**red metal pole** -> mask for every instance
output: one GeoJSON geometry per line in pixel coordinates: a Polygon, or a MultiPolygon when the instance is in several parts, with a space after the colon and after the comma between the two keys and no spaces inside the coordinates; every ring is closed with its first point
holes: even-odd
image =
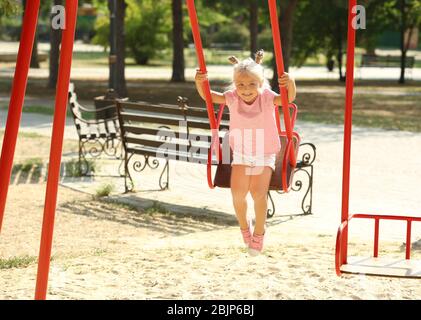
{"type": "Polygon", "coordinates": [[[27,1],[26,8],[24,14],[23,23],[18,54],[16,64],[14,79],[13,81],[6,125],[0,161],[0,231],[1,233],[2,224],[10,179],[17,137],[27,84],[28,74],[37,24],[40,0],[27,1]]]}
{"type": "MultiPolygon", "coordinates": [[[[352,23],[355,16],[353,9],[357,4],[357,0],[348,0],[348,36],[347,59],[346,82],[346,104],[345,109],[344,132],[343,168],[342,193],[342,212],[341,221],[343,222],[348,220],[349,212],[349,200],[350,178],[350,164],[351,146],[352,124],[352,112],[353,96],[354,74],[355,43],[356,41],[356,31],[353,27],[352,23]]],[[[347,258],[348,230],[344,230],[342,245],[342,259],[341,264],[347,264],[347,258]]]]}
{"type": "Polygon", "coordinates": [[[375,224],[374,241],[374,252],[373,256],[376,258],[378,257],[378,253],[379,235],[379,219],[375,219],[375,224]]]}
{"type": "Polygon", "coordinates": [[[409,260],[410,258],[411,240],[411,220],[408,220],[407,223],[407,230],[406,247],[406,259],[409,260]]]}
{"type": "Polygon", "coordinates": [[[62,149],[63,139],[66,117],[66,110],[71,68],[74,39],[77,15],[78,0],[66,0],[65,13],[66,13],[65,28],[63,32],[60,56],[60,61],[58,77],[54,119],[51,143],[50,156],[46,193],[43,222],[40,249],[37,278],[35,298],[38,300],[46,298],[48,283],[48,276],[50,264],[51,250],[53,235],[55,214],[62,149]]]}
{"type": "MultiPolygon", "coordinates": [[[[200,34],[200,30],[194,0],[187,0],[187,4],[191,27],[196,50],[196,53],[199,65],[199,68],[202,73],[207,73],[207,70],[204,55],[202,43],[200,34]]],[[[212,101],[210,85],[208,80],[203,83],[203,89],[205,96],[206,103],[209,121],[213,139],[212,143],[214,148],[217,159],[220,159],[219,148],[218,128],[217,126],[214,108],[212,101]]]]}
{"type": "MultiPolygon", "coordinates": [[[[280,28],[278,19],[277,8],[277,4],[276,0],[268,0],[272,30],[273,41],[274,45],[274,51],[276,59],[277,68],[278,76],[282,76],[284,73],[284,66],[282,48],[280,32],[280,28]]],[[[296,158],[294,148],[292,141],[292,130],[290,117],[289,110],[288,93],[286,88],[279,86],[281,94],[281,98],[284,117],[284,122],[288,140],[290,144],[289,153],[289,157],[290,163],[294,168],[296,165],[296,158]]],[[[279,120],[279,112],[277,107],[276,112],[276,118],[278,130],[280,135],[281,130],[279,120]]]]}

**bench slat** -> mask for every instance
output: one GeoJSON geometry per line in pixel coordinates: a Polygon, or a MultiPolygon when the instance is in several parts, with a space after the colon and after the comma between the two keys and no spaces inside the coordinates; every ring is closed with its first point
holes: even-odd
{"type": "MultiPolygon", "coordinates": [[[[159,158],[181,161],[189,162],[207,164],[207,154],[201,154],[193,153],[191,154],[187,152],[177,150],[175,151],[170,149],[166,151],[167,156],[162,153],[157,153],[155,148],[138,146],[136,147],[127,149],[127,152],[142,155],[147,155],[159,158]]],[[[217,163],[216,159],[213,155],[212,163],[215,164],[217,163]]]]}
{"type": "MultiPolygon", "coordinates": [[[[362,56],[361,66],[364,67],[373,67],[396,68],[400,68],[401,66],[401,57],[399,56],[392,56],[388,55],[388,56],[366,55],[362,56]]],[[[413,57],[406,57],[405,60],[405,66],[408,68],[413,68],[415,63],[415,58],[413,57]]]]}
{"type": "MultiPolygon", "coordinates": [[[[127,134],[131,134],[142,135],[144,134],[154,136],[171,137],[179,139],[181,138],[186,139],[182,136],[187,134],[185,130],[181,132],[177,130],[171,131],[173,130],[168,130],[161,128],[147,128],[128,125],[124,125],[124,129],[127,134]]],[[[209,134],[201,134],[189,132],[189,139],[195,141],[210,141],[211,135],[209,134]]],[[[221,142],[224,136],[220,136],[221,142]]]]}
{"type": "MultiPolygon", "coordinates": [[[[139,138],[130,136],[125,138],[127,144],[132,144],[139,145],[148,146],[156,148],[162,147],[164,145],[178,150],[180,145],[185,147],[189,146],[189,140],[167,140],[161,139],[163,140],[156,139],[156,137],[152,137],[152,139],[139,138]]],[[[210,145],[210,141],[191,141],[191,146],[194,147],[206,149],[209,149],[210,145]]]]}
{"type": "MultiPolygon", "coordinates": [[[[158,114],[170,114],[179,116],[185,113],[187,117],[208,118],[208,114],[206,108],[189,107],[185,110],[181,110],[178,106],[173,105],[161,104],[151,104],[144,102],[119,102],[118,105],[122,112],[127,112],[124,110],[147,112],[158,114]]],[[[228,121],[229,117],[228,108],[225,108],[222,119],[228,121]]],[[[219,109],[219,105],[215,110],[215,117],[219,109]]]]}
{"type": "MultiPolygon", "coordinates": [[[[162,124],[174,126],[178,127],[180,125],[180,121],[185,121],[181,116],[175,117],[165,116],[167,115],[149,114],[136,113],[120,112],[121,116],[123,120],[123,124],[126,121],[130,121],[144,123],[162,124]]],[[[207,118],[187,118],[189,128],[204,129],[210,129],[209,122],[207,118]]],[[[221,130],[230,128],[228,124],[222,123],[220,127],[221,130]]]]}

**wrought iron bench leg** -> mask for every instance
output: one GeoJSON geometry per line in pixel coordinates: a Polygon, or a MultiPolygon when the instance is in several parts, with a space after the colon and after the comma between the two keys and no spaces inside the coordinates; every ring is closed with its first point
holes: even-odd
{"type": "Polygon", "coordinates": [[[275,212],[275,204],[270,192],[270,190],[267,195],[268,199],[269,201],[270,199],[271,208],[269,208],[269,203],[268,201],[267,218],[272,218],[274,216],[275,212]]]}
{"type": "MultiPolygon", "coordinates": [[[[296,169],[296,173],[301,171],[306,173],[308,177],[309,181],[308,187],[303,197],[301,204],[302,211],[304,215],[307,215],[312,214],[312,201],[313,179],[313,165],[309,165],[298,169],[296,169]],[[307,200],[309,204],[306,207],[306,205],[307,200]],[[309,168],[310,172],[307,171],[307,168],[309,168]]],[[[300,180],[296,182],[297,189],[293,191],[297,191],[301,190],[302,186],[302,181],[300,180]]]]}
{"type": "Polygon", "coordinates": [[[162,172],[161,172],[159,180],[159,185],[161,190],[164,190],[169,189],[169,161],[170,160],[166,159],[166,162],[162,172]],[[165,181],[163,181],[163,177],[165,172],[166,172],[166,177],[165,181]]]}
{"type": "MultiPolygon", "coordinates": [[[[147,155],[140,155],[145,158],[144,162],[138,160],[134,161],[133,165],[133,170],[140,173],[147,167],[151,168],[152,170],[158,168],[160,164],[158,159],[154,159],[150,161],[151,156],[147,155]]],[[[131,159],[135,154],[131,154],[130,156],[125,155],[124,161],[124,165],[125,171],[124,170],[125,186],[125,191],[126,193],[134,190],[135,185],[129,170],[129,163],[131,159]]],[[[164,167],[160,174],[159,180],[159,184],[160,190],[164,190],[169,189],[169,161],[170,160],[166,159],[164,167]]]]}

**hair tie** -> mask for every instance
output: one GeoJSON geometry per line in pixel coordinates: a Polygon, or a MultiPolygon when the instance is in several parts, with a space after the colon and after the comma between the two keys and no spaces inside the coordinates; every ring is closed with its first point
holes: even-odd
{"type": "Polygon", "coordinates": [[[264,52],[261,48],[260,50],[256,52],[255,57],[255,61],[257,64],[261,64],[262,60],[263,61],[264,52]]]}
{"type": "Polygon", "coordinates": [[[227,59],[231,62],[230,63],[234,65],[239,63],[239,61],[235,56],[231,56],[227,59]]]}

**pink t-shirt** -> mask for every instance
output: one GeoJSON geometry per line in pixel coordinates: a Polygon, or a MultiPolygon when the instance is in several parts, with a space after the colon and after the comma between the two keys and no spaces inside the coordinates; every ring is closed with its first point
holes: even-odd
{"type": "Polygon", "coordinates": [[[276,125],[275,108],[273,101],[276,93],[268,88],[264,88],[259,94],[255,101],[250,105],[244,102],[238,95],[236,89],[224,92],[225,99],[230,112],[230,122],[229,143],[231,148],[234,152],[249,156],[264,155],[278,153],[281,148],[280,140],[278,134],[278,130],[276,125]]]}

